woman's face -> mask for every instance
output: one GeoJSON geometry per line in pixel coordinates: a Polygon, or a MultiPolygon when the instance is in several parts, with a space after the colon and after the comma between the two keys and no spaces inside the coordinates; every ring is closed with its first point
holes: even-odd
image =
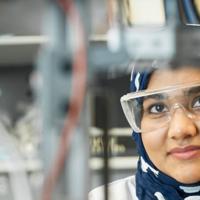
{"type": "MultiPolygon", "coordinates": [[[[197,121],[195,121],[186,115],[183,109],[179,108],[174,110],[171,120],[168,125],[162,128],[155,130],[151,132],[142,134],[142,138],[145,149],[154,165],[160,170],[180,182],[189,184],[190,183],[194,183],[200,181],[200,126],[197,121]]],[[[165,87],[188,82],[200,81],[200,69],[188,67],[189,68],[175,69],[177,70],[164,69],[158,70],[153,73],[150,79],[147,89],[160,89],[165,87]]],[[[140,125],[145,127],[145,124],[140,125]]],[[[199,122],[200,125],[200,119],[199,122]]]]}

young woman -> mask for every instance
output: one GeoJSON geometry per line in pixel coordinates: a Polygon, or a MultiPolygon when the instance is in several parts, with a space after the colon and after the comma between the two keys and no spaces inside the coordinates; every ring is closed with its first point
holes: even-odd
{"type": "MultiPolygon", "coordinates": [[[[131,86],[132,92],[122,97],[121,100],[122,106],[127,119],[133,129],[133,137],[137,145],[139,156],[138,165],[136,175],[111,183],[108,187],[110,200],[200,200],[200,68],[194,67],[186,66],[184,67],[171,69],[163,68],[141,73],[132,73],[131,86]]],[[[99,200],[104,199],[103,186],[93,190],[89,195],[89,200],[99,200]]]]}

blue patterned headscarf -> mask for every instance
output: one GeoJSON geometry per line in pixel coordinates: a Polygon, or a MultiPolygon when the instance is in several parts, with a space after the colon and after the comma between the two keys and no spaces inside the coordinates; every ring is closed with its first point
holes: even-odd
{"type": "MultiPolygon", "coordinates": [[[[139,200],[200,200],[200,183],[190,184],[183,184],[170,177],[162,172],[157,168],[154,165],[149,158],[148,154],[145,150],[140,133],[133,132],[132,136],[136,143],[137,150],[139,155],[139,159],[137,168],[136,177],[136,193],[139,200]]],[[[139,72],[133,71],[131,77],[131,83],[130,88],[131,92],[134,92],[140,90],[146,89],[149,81],[152,74],[155,69],[148,70],[150,69],[139,72]]]]}

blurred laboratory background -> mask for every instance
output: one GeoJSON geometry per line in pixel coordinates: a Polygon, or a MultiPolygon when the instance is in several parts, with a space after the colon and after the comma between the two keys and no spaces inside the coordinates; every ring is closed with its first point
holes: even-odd
{"type": "Polygon", "coordinates": [[[131,137],[132,131],[124,117],[120,103],[120,97],[129,92],[130,75],[133,67],[137,65],[144,68],[155,64],[160,67],[164,67],[172,61],[189,64],[199,64],[200,52],[200,0],[0,0],[0,159],[0,200],[86,200],[89,191],[96,187],[114,180],[134,174],[137,164],[137,153],[134,142],[131,137]]]}

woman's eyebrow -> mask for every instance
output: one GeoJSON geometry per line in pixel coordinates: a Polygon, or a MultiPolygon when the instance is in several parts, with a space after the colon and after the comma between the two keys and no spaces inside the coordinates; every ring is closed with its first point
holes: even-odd
{"type": "Polygon", "coordinates": [[[145,101],[149,99],[163,100],[164,99],[168,98],[168,95],[166,94],[151,94],[153,95],[145,96],[143,100],[145,101]]]}
{"type": "MultiPolygon", "coordinates": [[[[162,94],[156,94],[148,95],[143,97],[143,101],[150,100],[148,99],[163,100],[169,98],[169,95],[165,93],[160,93],[162,94]]],[[[198,93],[200,93],[200,86],[196,86],[196,87],[191,88],[184,91],[183,92],[184,95],[190,95],[198,93]]]]}
{"type": "Polygon", "coordinates": [[[196,94],[194,93],[199,93],[200,91],[200,86],[195,86],[197,87],[194,87],[188,90],[187,90],[183,92],[187,95],[196,94]]]}

